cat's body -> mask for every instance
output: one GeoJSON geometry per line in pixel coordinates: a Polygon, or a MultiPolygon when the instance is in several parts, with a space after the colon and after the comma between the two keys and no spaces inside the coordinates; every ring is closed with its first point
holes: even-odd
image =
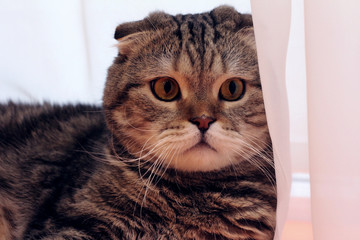
{"type": "Polygon", "coordinates": [[[10,103],[0,106],[0,239],[206,239],[244,239],[268,240],[273,238],[275,224],[276,194],[271,144],[266,124],[250,18],[246,15],[240,15],[230,8],[222,7],[201,15],[172,16],[161,13],[155,14],[143,21],[120,25],[114,35],[119,41],[119,55],[110,69],[104,96],[104,108],[85,106],[18,105],[10,103]]]}

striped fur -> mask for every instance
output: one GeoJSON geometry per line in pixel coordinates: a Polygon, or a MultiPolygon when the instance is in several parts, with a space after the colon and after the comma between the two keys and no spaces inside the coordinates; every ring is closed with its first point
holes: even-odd
{"type": "Polygon", "coordinates": [[[0,106],[0,240],[37,239],[92,239],[218,239],[269,240],[273,238],[275,226],[276,192],[271,143],[267,126],[259,76],[251,17],[240,14],[231,8],[222,6],[204,14],[172,16],[161,12],[151,14],[143,20],[119,25],[114,36],[119,40],[119,53],[109,70],[104,95],[103,108],[83,105],[68,106],[9,104],[0,106]],[[176,100],[164,102],[155,97],[151,89],[151,80],[166,76],[178,81],[181,93],[176,100]],[[238,101],[226,101],[220,98],[219,91],[222,82],[235,77],[241,78],[245,85],[245,94],[238,101]],[[214,120],[206,131],[200,129],[190,120],[203,115],[209,116],[214,120]]]}

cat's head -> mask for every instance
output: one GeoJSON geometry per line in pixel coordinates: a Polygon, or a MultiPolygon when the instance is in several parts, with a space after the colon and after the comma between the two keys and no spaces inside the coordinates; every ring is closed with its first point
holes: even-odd
{"type": "Polygon", "coordinates": [[[164,166],[186,171],[206,171],[217,170],[230,165],[238,164],[249,159],[267,147],[270,143],[260,82],[253,29],[250,15],[240,14],[232,8],[223,6],[204,14],[172,16],[161,12],[153,13],[143,20],[119,25],[116,30],[115,37],[118,41],[119,53],[109,71],[104,96],[104,105],[107,123],[114,136],[133,156],[164,166]]]}

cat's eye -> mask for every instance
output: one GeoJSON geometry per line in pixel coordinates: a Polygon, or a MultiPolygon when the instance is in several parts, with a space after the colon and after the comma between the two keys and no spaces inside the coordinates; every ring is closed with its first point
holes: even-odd
{"type": "Polygon", "coordinates": [[[163,101],[172,101],[176,99],[180,96],[180,89],[178,83],[173,79],[169,77],[161,77],[151,81],[151,89],[154,95],[159,99],[163,101]]]}
{"type": "Polygon", "coordinates": [[[244,94],[245,90],[245,86],[243,80],[239,78],[231,78],[227,80],[221,85],[221,86],[219,94],[220,98],[227,101],[235,101],[241,99],[244,94]]]}

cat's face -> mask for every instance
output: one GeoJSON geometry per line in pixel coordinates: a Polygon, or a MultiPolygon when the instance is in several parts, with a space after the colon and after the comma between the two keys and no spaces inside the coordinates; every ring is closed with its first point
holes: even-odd
{"type": "Polygon", "coordinates": [[[173,17],[159,12],[142,21],[120,25],[117,29],[115,36],[119,41],[119,55],[110,69],[104,96],[104,105],[108,126],[118,141],[134,156],[158,165],[186,171],[210,171],[247,161],[254,155],[260,153],[270,142],[262,96],[257,62],[254,36],[249,16],[241,15],[229,8],[220,8],[210,13],[173,17]]]}

